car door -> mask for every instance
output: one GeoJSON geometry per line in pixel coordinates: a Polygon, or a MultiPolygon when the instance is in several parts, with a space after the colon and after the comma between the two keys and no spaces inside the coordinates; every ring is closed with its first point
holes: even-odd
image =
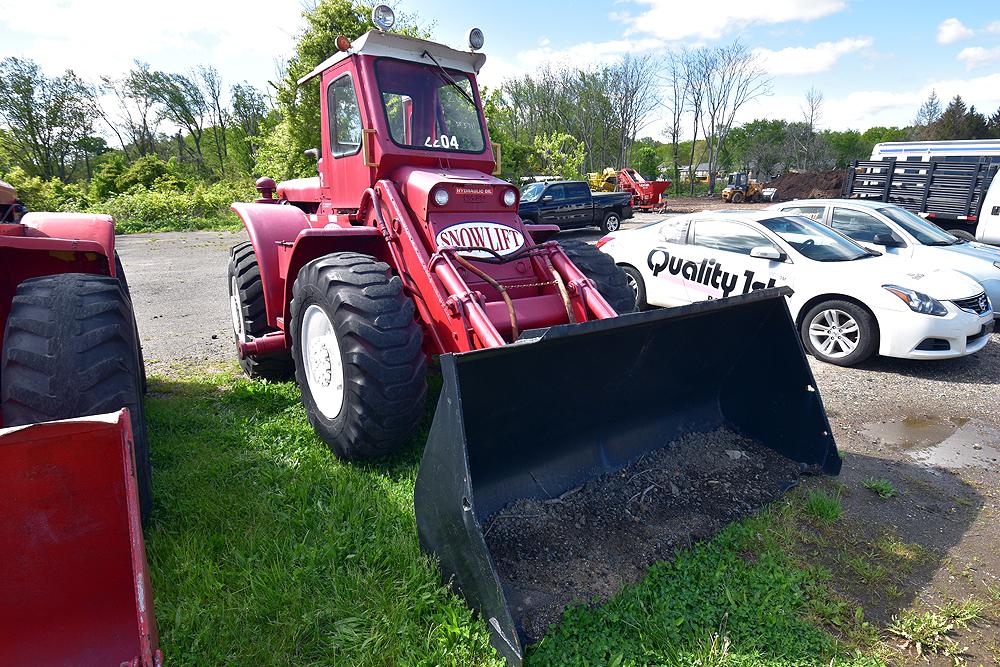
{"type": "Polygon", "coordinates": [[[760,289],[791,284],[790,263],[784,251],[764,234],[751,226],[740,222],[715,219],[695,220],[689,240],[690,256],[694,266],[684,266],[680,268],[691,301],[710,300],[744,294],[760,289]],[[774,260],[750,256],[754,248],[770,248],[782,256],[783,260],[774,260]]]}
{"type": "Polygon", "coordinates": [[[839,206],[834,206],[830,220],[830,226],[834,229],[849,237],[867,248],[888,254],[899,256],[908,256],[912,255],[912,250],[901,236],[893,231],[889,225],[879,220],[872,214],[856,209],[839,206]],[[887,246],[875,243],[877,237],[891,238],[898,246],[887,246]]]}
{"type": "Polygon", "coordinates": [[[585,226],[593,223],[593,211],[589,187],[584,183],[566,183],[562,185],[566,196],[565,226],[585,226]]]}
{"type": "Polygon", "coordinates": [[[566,196],[564,184],[556,184],[548,187],[543,194],[541,199],[540,218],[540,222],[547,223],[556,224],[563,227],[567,219],[566,206],[566,196]]]}
{"type": "Polygon", "coordinates": [[[683,264],[690,253],[687,243],[690,221],[688,217],[675,217],[663,221],[648,229],[637,230],[629,233],[642,238],[647,235],[648,241],[640,244],[628,258],[642,273],[647,303],[657,306],[668,307],[686,304],[692,300],[685,285],[685,281],[679,270],[672,270],[671,266],[677,267],[683,264]]]}

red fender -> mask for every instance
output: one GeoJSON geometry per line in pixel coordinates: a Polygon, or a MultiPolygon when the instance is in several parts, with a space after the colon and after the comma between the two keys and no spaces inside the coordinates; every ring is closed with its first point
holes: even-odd
{"type": "Polygon", "coordinates": [[[278,243],[293,243],[303,230],[309,229],[308,219],[302,211],[294,206],[248,203],[234,203],[231,208],[239,217],[245,226],[256,255],[261,276],[268,322],[273,326],[277,326],[277,320],[284,316],[286,305],[284,301],[284,279],[280,272],[278,243]]]}
{"type": "Polygon", "coordinates": [[[90,252],[99,250],[108,260],[110,275],[115,276],[115,264],[113,260],[115,245],[115,222],[109,215],[72,213],[32,212],[24,216],[21,221],[24,226],[39,232],[30,236],[42,236],[50,238],[83,241],[91,241],[97,244],[99,249],[89,245],[78,249],[90,252]]]}

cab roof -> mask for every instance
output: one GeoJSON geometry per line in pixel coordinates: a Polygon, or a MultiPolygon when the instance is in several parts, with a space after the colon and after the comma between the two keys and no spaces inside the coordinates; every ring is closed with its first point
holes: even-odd
{"type": "Polygon", "coordinates": [[[433,61],[423,56],[424,52],[429,53],[444,67],[477,75],[487,58],[484,53],[457,50],[442,44],[396,33],[371,30],[352,42],[350,50],[343,52],[337,52],[318,65],[308,74],[298,80],[298,84],[302,85],[331,67],[353,55],[365,55],[389,57],[434,65],[433,61]]]}

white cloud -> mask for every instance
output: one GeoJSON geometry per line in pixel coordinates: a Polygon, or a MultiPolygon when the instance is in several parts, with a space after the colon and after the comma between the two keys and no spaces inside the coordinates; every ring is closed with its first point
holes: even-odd
{"type": "Polygon", "coordinates": [[[1000,21],[994,21],[986,26],[985,29],[987,32],[996,33],[1000,33],[1000,21]]]}
{"type": "Polygon", "coordinates": [[[974,31],[963,24],[959,19],[953,17],[945,20],[939,24],[938,28],[937,41],[941,44],[950,44],[961,40],[970,38],[974,35],[974,31]]]}
{"type": "Polygon", "coordinates": [[[690,38],[716,39],[729,32],[743,29],[752,24],[772,25],[791,22],[810,21],[836,13],[844,9],[846,5],[845,0],[774,0],[764,5],[756,6],[738,2],[677,2],[673,0],[634,0],[645,8],[637,15],[624,12],[615,13],[612,18],[624,21],[628,27],[627,34],[646,33],[664,40],[678,40],[690,38]]]}
{"type": "Polygon", "coordinates": [[[1000,60],[1000,47],[988,48],[977,46],[963,49],[957,56],[957,61],[965,63],[966,69],[970,70],[987,65],[995,61],[1000,60]]]}
{"type": "Polygon", "coordinates": [[[835,42],[822,42],[813,47],[789,47],[779,50],[755,49],[754,53],[761,58],[762,66],[767,73],[773,75],[795,75],[820,73],[829,70],[841,56],[864,49],[872,45],[873,39],[866,37],[845,38],[835,42]]]}

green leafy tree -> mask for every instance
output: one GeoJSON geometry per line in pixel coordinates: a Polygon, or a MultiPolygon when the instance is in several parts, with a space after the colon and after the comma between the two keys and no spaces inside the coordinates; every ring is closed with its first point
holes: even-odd
{"type": "Polygon", "coordinates": [[[637,143],[632,150],[632,167],[638,171],[642,176],[649,180],[654,180],[658,177],[659,167],[661,163],[660,157],[655,147],[650,145],[641,145],[637,143]]]}
{"type": "Polygon", "coordinates": [[[839,169],[846,168],[852,160],[864,160],[869,158],[874,144],[866,142],[863,138],[861,133],[855,130],[847,130],[845,131],[826,131],[822,133],[824,139],[830,150],[835,163],[835,167],[839,169]]]}
{"type": "Polygon", "coordinates": [[[578,179],[581,174],[581,168],[586,156],[585,144],[568,134],[555,132],[549,135],[535,136],[534,146],[538,156],[542,170],[548,175],[554,175],[571,180],[578,179]]]}

